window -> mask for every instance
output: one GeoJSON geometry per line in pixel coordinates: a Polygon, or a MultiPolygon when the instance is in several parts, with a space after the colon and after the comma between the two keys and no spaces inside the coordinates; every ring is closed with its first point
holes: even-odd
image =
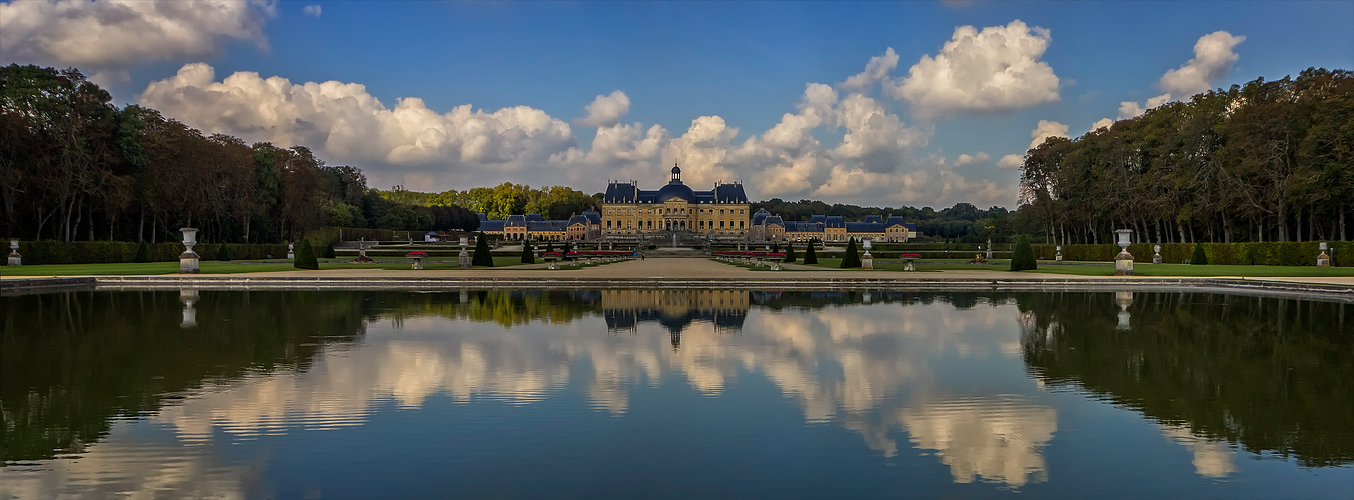
{"type": "Polygon", "coordinates": [[[724,215],[725,211],[726,210],[722,209],[720,211],[720,215],[724,215]]]}
{"type": "Polygon", "coordinates": [[[723,222],[725,221],[720,221],[720,228],[724,228],[725,223],[723,222]]]}
{"type": "Polygon", "coordinates": [[[610,229],[611,227],[612,222],[609,220],[608,219],[606,228],[610,229]]]}
{"type": "Polygon", "coordinates": [[[739,223],[739,227],[740,229],[744,229],[744,225],[745,221],[740,220],[739,223]]]}

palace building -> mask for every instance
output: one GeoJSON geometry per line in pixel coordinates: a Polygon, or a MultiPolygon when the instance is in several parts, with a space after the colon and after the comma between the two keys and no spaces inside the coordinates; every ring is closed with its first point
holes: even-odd
{"type": "Polygon", "coordinates": [[[850,239],[860,240],[867,238],[877,242],[905,242],[918,236],[916,224],[907,222],[902,217],[871,215],[867,216],[863,222],[847,222],[842,216],[812,215],[808,221],[787,221],[762,209],[752,215],[749,239],[754,241],[771,242],[789,241],[794,242],[819,241],[824,242],[844,242],[850,239]]]}
{"type": "Polygon", "coordinates": [[[741,183],[717,183],[708,191],[696,191],[682,183],[680,167],[674,165],[669,183],[656,191],[640,190],[635,180],[627,183],[613,181],[608,184],[602,203],[602,235],[616,235],[678,231],[719,236],[744,235],[750,230],[749,217],[749,201],[741,183]]]}

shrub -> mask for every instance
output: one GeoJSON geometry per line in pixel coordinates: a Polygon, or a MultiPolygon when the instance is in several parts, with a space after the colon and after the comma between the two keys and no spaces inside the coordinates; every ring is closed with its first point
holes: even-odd
{"type": "Polygon", "coordinates": [[[803,263],[807,265],[818,264],[818,260],[816,255],[815,246],[816,246],[813,240],[810,240],[808,244],[806,249],[806,253],[804,258],[803,263]]]}
{"type": "Polygon", "coordinates": [[[521,263],[526,264],[535,264],[534,255],[531,249],[531,243],[528,241],[523,241],[523,249],[521,255],[521,263]]]}
{"type": "Polygon", "coordinates": [[[222,244],[217,252],[216,257],[217,261],[231,261],[232,259],[231,247],[227,244],[222,244]]]}
{"type": "Polygon", "coordinates": [[[332,242],[326,246],[322,257],[329,259],[336,259],[337,257],[335,248],[332,242]]]}
{"type": "Polygon", "coordinates": [[[302,239],[300,247],[296,252],[293,266],[300,269],[318,270],[318,262],[314,248],[307,239],[302,239]]]}
{"type": "Polygon", "coordinates": [[[141,241],[138,245],[135,254],[133,258],[133,262],[138,263],[147,263],[151,262],[151,256],[149,246],[145,241],[141,241]]]}
{"type": "Polygon", "coordinates": [[[1036,270],[1038,268],[1034,253],[1027,236],[1021,235],[1017,240],[1010,263],[1010,271],[1036,270]]]}
{"type": "Polygon", "coordinates": [[[785,253],[785,257],[784,262],[789,263],[796,262],[797,258],[792,243],[787,242],[785,253]]]}
{"type": "Polygon", "coordinates": [[[1201,243],[1195,243],[1193,253],[1191,259],[1191,265],[1208,265],[1208,259],[1203,246],[1201,243]]]}
{"type": "Polygon", "coordinates": [[[487,238],[483,232],[478,233],[476,247],[472,259],[472,266],[490,267],[494,266],[493,260],[490,251],[487,238]]]}
{"type": "Polygon", "coordinates": [[[858,268],[863,266],[859,256],[854,238],[850,238],[839,268],[858,268]]]}

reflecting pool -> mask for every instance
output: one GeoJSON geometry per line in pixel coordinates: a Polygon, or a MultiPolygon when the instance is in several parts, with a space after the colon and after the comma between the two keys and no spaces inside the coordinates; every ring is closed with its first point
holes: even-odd
{"type": "Polygon", "coordinates": [[[252,498],[601,497],[1085,497],[1348,498],[1354,490],[1354,304],[1311,300],[1182,292],[777,292],[666,290],[379,292],[182,291],[55,292],[4,297],[0,350],[0,498],[143,496],[252,498]]]}

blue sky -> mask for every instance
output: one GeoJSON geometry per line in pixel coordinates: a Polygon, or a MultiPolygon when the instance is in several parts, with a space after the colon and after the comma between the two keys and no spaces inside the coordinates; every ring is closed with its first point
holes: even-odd
{"type": "Polygon", "coordinates": [[[0,4],[3,62],[76,65],[113,90],[120,104],[140,102],[208,132],[228,132],[249,140],[308,145],[330,163],[362,166],[377,188],[398,184],[421,190],[459,189],[508,181],[537,185],[564,184],[593,193],[614,177],[657,186],[667,165],[680,161],[692,185],[742,180],[754,198],[810,198],[859,204],[947,206],[958,201],[1014,207],[1018,169],[1010,168],[1038,133],[1080,136],[1099,120],[1126,117],[1152,100],[1187,99],[1196,90],[1294,74],[1309,66],[1354,69],[1354,2],[371,2],[179,0],[168,6],[155,2],[20,0],[0,4]],[[897,60],[862,86],[842,85],[891,48],[897,60]],[[947,63],[912,76],[920,60],[945,55],[947,63]],[[1182,68],[1203,76],[1166,84],[1163,75],[1182,68]],[[1026,68],[1013,79],[984,72],[1011,66],[1026,68]],[[1205,52],[1195,53],[1201,38],[1218,32],[1205,52]],[[805,91],[816,82],[820,92],[812,103],[805,91]],[[585,107],[603,95],[601,102],[590,119],[585,107]],[[959,26],[974,27],[965,43],[959,26]],[[969,44],[947,53],[948,42],[969,44]]]}

